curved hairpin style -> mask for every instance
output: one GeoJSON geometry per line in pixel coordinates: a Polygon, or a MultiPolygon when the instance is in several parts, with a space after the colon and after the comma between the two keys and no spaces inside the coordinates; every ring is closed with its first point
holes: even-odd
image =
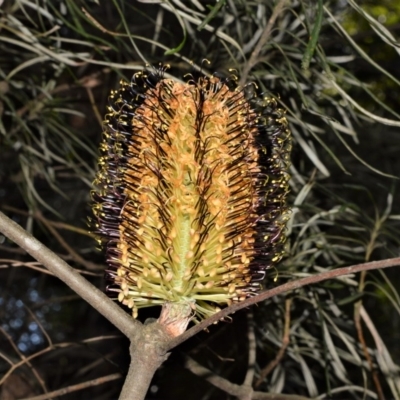
{"type": "Polygon", "coordinates": [[[285,113],[272,98],[255,96],[249,85],[244,88],[237,87],[235,77],[225,78],[214,76],[187,77],[185,83],[164,77],[165,67],[137,72],[130,82],[121,81],[119,89],[111,93],[100,150],[99,167],[93,192],[95,228],[106,251],[108,267],[107,276],[111,282],[107,290],[131,309],[135,319],[140,308],[169,303],[189,304],[197,322],[219,311],[221,306],[244,300],[258,292],[266,269],[282,259],[286,223],[289,213],[286,201],[288,189],[291,140],[285,113]]]}

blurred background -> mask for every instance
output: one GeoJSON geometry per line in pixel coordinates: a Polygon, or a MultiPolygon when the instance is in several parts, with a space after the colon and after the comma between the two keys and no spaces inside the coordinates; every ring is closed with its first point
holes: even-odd
{"type": "MultiPolygon", "coordinates": [[[[91,216],[90,193],[97,162],[97,153],[109,92],[146,65],[170,64],[169,74],[179,79],[195,70],[237,75],[242,82],[255,82],[260,92],[275,98],[286,111],[293,137],[290,204],[292,208],[285,259],[266,275],[266,289],[291,280],[346,265],[400,256],[400,208],[398,179],[400,175],[400,1],[396,0],[274,0],[8,0],[0,1],[0,209],[53,250],[99,288],[104,288],[104,256],[89,232],[87,220],[91,216]]],[[[178,347],[154,377],[148,399],[228,399],[233,398],[184,368],[187,356],[234,383],[241,384],[248,368],[249,340],[254,333],[256,344],[255,390],[322,399],[400,399],[400,304],[398,267],[323,282],[268,301],[234,315],[231,321],[222,322],[178,347]]],[[[101,378],[99,384],[66,394],[61,399],[117,399],[125,376],[129,362],[128,341],[107,321],[21,249],[0,235],[0,396],[2,400],[21,399],[101,378]]],[[[141,309],[139,320],[158,316],[159,308],[141,309]]]]}

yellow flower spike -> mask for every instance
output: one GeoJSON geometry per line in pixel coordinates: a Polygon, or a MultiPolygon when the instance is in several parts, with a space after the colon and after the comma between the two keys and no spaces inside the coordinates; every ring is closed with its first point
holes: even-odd
{"type": "Polygon", "coordinates": [[[221,79],[215,76],[188,77],[186,83],[164,77],[164,68],[136,73],[130,83],[121,81],[119,90],[112,91],[105,121],[103,140],[100,146],[99,170],[95,180],[96,188],[93,192],[93,212],[96,217],[95,226],[107,253],[109,291],[116,294],[119,301],[131,308],[133,316],[137,317],[137,309],[157,305],[163,306],[162,322],[177,316],[183,311],[198,321],[216,313],[221,306],[244,300],[258,291],[266,269],[279,262],[283,255],[284,231],[288,213],[287,202],[291,140],[284,112],[272,98],[259,98],[251,91],[252,85],[242,88],[235,87],[236,78],[221,79]]]}

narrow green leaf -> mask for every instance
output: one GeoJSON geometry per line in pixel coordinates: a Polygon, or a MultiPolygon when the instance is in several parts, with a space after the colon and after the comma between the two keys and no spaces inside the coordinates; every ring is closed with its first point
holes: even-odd
{"type": "Polygon", "coordinates": [[[217,0],[216,5],[213,7],[212,7],[210,12],[204,20],[198,27],[197,30],[200,31],[216,16],[218,12],[225,4],[226,0],[217,0]]]}
{"type": "Polygon", "coordinates": [[[309,69],[309,65],[316,48],[322,24],[323,10],[323,0],[318,0],[318,5],[316,19],[313,29],[311,33],[310,39],[305,52],[303,56],[302,63],[302,69],[305,71],[309,69]]]}

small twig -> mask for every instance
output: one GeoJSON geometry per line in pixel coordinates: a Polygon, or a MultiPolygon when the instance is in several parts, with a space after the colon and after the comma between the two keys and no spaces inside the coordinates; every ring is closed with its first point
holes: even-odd
{"type": "Polygon", "coordinates": [[[82,6],[82,11],[83,13],[88,19],[96,28],[109,35],[117,37],[128,37],[129,35],[125,33],[114,32],[109,30],[102,25],[84,8],[82,6]]]}
{"type": "MultiPolygon", "coordinates": [[[[14,371],[20,367],[25,364],[32,368],[30,361],[31,360],[44,354],[54,349],[55,346],[49,346],[29,356],[25,357],[26,356],[21,356],[21,361],[12,364],[9,369],[2,377],[0,380],[0,387],[14,371]]],[[[4,330],[0,327],[0,331],[7,337],[7,335],[4,330]]],[[[46,391],[45,387],[43,390],[46,391]]]]}
{"type": "Polygon", "coordinates": [[[378,400],[385,400],[382,389],[376,369],[374,367],[372,359],[368,351],[367,345],[365,340],[363,331],[360,319],[358,313],[356,313],[355,318],[355,325],[359,341],[363,350],[363,352],[369,366],[372,376],[373,381],[377,392],[378,400]]]}
{"type": "Polygon", "coordinates": [[[34,213],[36,218],[44,224],[48,230],[52,233],[55,238],[60,244],[71,256],[74,261],[80,264],[86,268],[90,270],[99,270],[99,266],[91,262],[86,260],[77,253],[64,239],[47,219],[43,216],[41,212],[38,211],[34,213]]]}
{"type": "MultiPolygon", "coordinates": [[[[7,268],[11,267],[15,268],[24,267],[32,269],[51,276],[55,276],[52,272],[45,268],[40,267],[42,264],[38,262],[28,262],[16,261],[12,259],[0,259],[0,263],[9,263],[10,265],[5,264],[0,264],[0,268],[7,268]]],[[[81,274],[81,275],[96,276],[101,276],[101,273],[97,273],[86,271],[88,270],[83,270],[75,268],[75,270],[81,274]]],[[[65,260],[69,257],[67,256],[63,256],[63,259],[65,260]]],[[[24,254],[26,254],[26,250],[23,250],[24,254]]]]}
{"type": "Polygon", "coordinates": [[[248,367],[247,372],[244,380],[243,385],[251,387],[253,382],[255,372],[256,354],[256,340],[254,328],[254,321],[253,314],[250,310],[247,315],[248,327],[248,343],[249,341],[248,367]]]}
{"type": "Polygon", "coordinates": [[[33,304],[31,305],[32,309],[38,309],[44,306],[49,304],[66,302],[73,301],[80,299],[80,298],[81,297],[76,294],[71,294],[73,295],[59,296],[60,297],[55,296],[41,301],[37,301],[33,304]]]}
{"type": "Polygon", "coordinates": [[[376,327],[371,319],[369,315],[363,306],[361,306],[360,313],[361,317],[368,328],[369,332],[374,340],[376,347],[376,360],[379,366],[381,371],[387,378],[389,385],[394,393],[400,394],[400,385],[399,370],[398,366],[394,363],[390,354],[376,327]],[[390,379],[394,383],[390,384],[390,379]]]}
{"type": "Polygon", "coordinates": [[[251,69],[258,63],[258,57],[263,47],[269,38],[273,27],[279,15],[283,9],[287,0],[280,0],[275,7],[271,16],[258,42],[251,55],[249,60],[244,67],[242,74],[241,73],[240,85],[243,86],[246,82],[251,69]]]}
{"type": "MultiPolygon", "coordinates": [[[[9,371],[13,371],[13,370],[18,367],[15,366],[26,363],[39,383],[43,391],[47,392],[47,388],[45,382],[37,371],[33,366],[30,361],[29,358],[22,354],[9,334],[0,326],[0,331],[7,339],[11,346],[18,355],[21,360],[20,362],[15,364],[13,362],[12,364],[9,370],[9,371]]],[[[4,382],[11,373],[9,374],[5,374],[0,383],[0,385],[4,382]]]]}
{"type": "MultiPolygon", "coordinates": [[[[19,248],[11,247],[3,245],[0,244],[0,250],[6,252],[15,254],[24,255],[26,254],[26,251],[24,249],[17,247],[19,248]]],[[[12,262],[16,260],[14,260],[9,261],[12,262]]]]}
{"type": "Polygon", "coordinates": [[[312,284],[346,275],[368,270],[381,269],[400,265],[400,257],[394,258],[371,262],[345,267],[335,269],[315,275],[304,278],[291,281],[272,289],[264,291],[257,295],[242,302],[233,304],[233,305],[224,309],[203,321],[169,342],[167,350],[169,350],[175,347],[209,326],[240,310],[249,306],[268,299],[300,288],[312,284]]]}
{"type": "Polygon", "coordinates": [[[86,86],[93,87],[97,86],[101,83],[97,77],[105,71],[101,71],[88,76],[86,76],[78,80],[78,84],[70,85],[72,84],[62,84],[47,92],[40,93],[36,98],[30,101],[18,110],[17,109],[16,113],[20,118],[32,108],[32,102],[39,102],[45,99],[49,95],[53,95],[65,91],[78,87],[88,87],[86,86]]]}
{"type": "MultiPolygon", "coordinates": [[[[48,275],[55,276],[51,272],[44,268],[40,268],[41,264],[42,263],[36,262],[25,262],[17,261],[10,259],[0,259],[0,263],[6,263],[6,264],[0,264],[0,268],[6,268],[13,267],[15,268],[20,267],[24,267],[32,269],[48,275]],[[7,265],[8,262],[9,265],[7,265]]],[[[25,250],[24,253],[26,253],[25,250]]]]}
{"type": "Polygon", "coordinates": [[[274,360],[273,360],[265,367],[261,370],[259,379],[257,381],[254,386],[255,388],[259,387],[264,380],[280,362],[284,355],[287,347],[290,341],[290,309],[292,301],[292,297],[285,300],[285,322],[281,348],[279,350],[274,360]]]}
{"type": "Polygon", "coordinates": [[[49,345],[49,346],[53,346],[53,344],[52,340],[47,332],[44,328],[42,324],[37,317],[31,310],[28,306],[24,305],[24,307],[28,312],[30,316],[36,323],[43,335],[46,339],[49,345]]]}
{"type": "MultiPolygon", "coordinates": [[[[86,229],[81,228],[62,222],[58,221],[54,221],[46,218],[46,221],[55,228],[69,231],[94,238],[94,235],[86,229]]],[[[37,213],[32,213],[28,211],[25,211],[15,207],[6,204],[2,204],[1,207],[4,210],[10,211],[19,215],[24,215],[22,216],[29,217],[38,218],[37,213]]],[[[70,174],[65,176],[70,177],[70,174]]],[[[55,170],[58,168],[54,168],[55,170]]]]}
{"type": "MultiPolygon", "coordinates": [[[[216,387],[225,392],[233,396],[240,398],[244,398],[248,392],[249,388],[246,386],[242,386],[232,383],[226,379],[214,374],[212,371],[202,366],[192,359],[188,357],[186,359],[185,366],[194,374],[203,378],[216,387]]],[[[252,396],[251,399],[256,400],[309,400],[308,398],[301,396],[294,395],[282,394],[259,392],[252,392],[252,396]]]]}
{"type": "MultiPolygon", "coordinates": [[[[360,343],[366,360],[369,366],[378,397],[379,400],[383,400],[385,399],[379,378],[377,370],[375,369],[371,355],[369,353],[364,334],[363,327],[361,321],[361,310],[363,306],[363,302],[362,299],[355,303],[354,310],[354,320],[358,338],[360,343]]],[[[366,254],[365,259],[369,260],[373,251],[383,223],[384,219],[380,218],[378,213],[376,209],[375,223],[371,232],[370,239],[367,245],[366,250],[366,254]]],[[[360,293],[364,292],[366,275],[366,271],[364,271],[360,274],[359,289],[358,287],[360,293]]]]}
{"type": "MultiPolygon", "coordinates": [[[[383,400],[385,399],[379,379],[378,374],[374,366],[372,358],[369,353],[365,338],[361,321],[360,311],[362,306],[362,301],[360,301],[355,304],[354,321],[357,333],[358,339],[360,343],[366,360],[369,366],[372,376],[373,381],[376,389],[379,400],[383,400]]],[[[364,271],[362,275],[366,275],[364,271]]],[[[361,279],[364,280],[364,277],[361,279]]]]}
{"type": "Polygon", "coordinates": [[[26,398],[21,400],[46,400],[58,396],[62,396],[70,393],[88,388],[88,387],[97,386],[107,382],[122,378],[121,373],[115,373],[88,381],[79,384],[73,385],[60,389],[42,395],[26,398]]]}
{"type": "Polygon", "coordinates": [[[96,101],[94,97],[92,88],[88,87],[86,87],[86,89],[90,102],[92,109],[97,120],[101,128],[103,127],[103,117],[102,117],[96,104],[96,101]]]}

